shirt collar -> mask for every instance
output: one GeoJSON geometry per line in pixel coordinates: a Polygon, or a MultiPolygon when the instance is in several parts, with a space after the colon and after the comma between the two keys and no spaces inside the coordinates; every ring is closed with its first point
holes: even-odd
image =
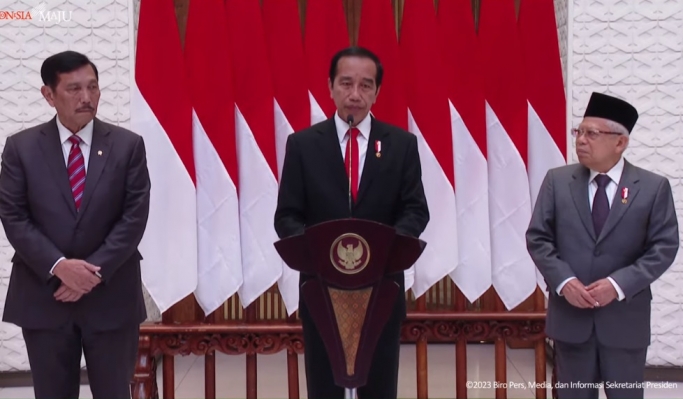
{"type": "MultiPolygon", "coordinates": [[[[605,174],[609,176],[612,181],[618,185],[623,172],[625,162],[622,156],[614,167],[605,174]]],[[[590,170],[589,182],[593,182],[594,178],[600,173],[594,170],[590,170]]]]}
{"type": "MultiPolygon", "coordinates": [[[[340,144],[342,142],[348,130],[348,124],[339,117],[338,112],[336,112],[334,117],[336,129],[340,144]]],[[[369,136],[371,128],[371,117],[369,112],[368,115],[355,126],[360,131],[360,135],[367,140],[369,136]]]]}
{"type": "MultiPolygon", "coordinates": [[[[92,120],[87,124],[78,132],[75,134],[81,138],[83,143],[89,146],[91,144],[93,135],[93,128],[94,120],[92,120]]],[[[61,143],[64,144],[72,134],[61,122],[57,116],[56,120],[60,138],[61,143]]]]}

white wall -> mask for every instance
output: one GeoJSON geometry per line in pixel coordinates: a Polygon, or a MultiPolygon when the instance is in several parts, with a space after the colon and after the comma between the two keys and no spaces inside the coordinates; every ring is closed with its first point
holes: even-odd
{"type": "MultiPolygon", "coordinates": [[[[634,104],[640,113],[640,118],[631,136],[630,147],[625,155],[632,163],[668,177],[673,188],[679,222],[683,234],[683,0],[655,0],[648,2],[637,0],[572,0],[570,27],[569,78],[571,123],[579,124],[591,91],[600,91],[621,97],[634,104]]],[[[647,358],[648,365],[665,366],[683,366],[683,251],[679,251],[679,255],[674,265],[652,286],[654,297],[652,308],[652,341],[647,358]]],[[[570,160],[576,161],[575,154],[570,146],[570,160]]]]}

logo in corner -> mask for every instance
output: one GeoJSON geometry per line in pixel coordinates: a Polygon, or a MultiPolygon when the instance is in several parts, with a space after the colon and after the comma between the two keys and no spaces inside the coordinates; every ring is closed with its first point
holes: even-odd
{"type": "Polygon", "coordinates": [[[346,274],[356,274],[362,271],[368,265],[370,258],[370,249],[367,241],[357,234],[351,233],[340,235],[333,243],[330,249],[330,258],[333,265],[340,272],[346,274]]]}

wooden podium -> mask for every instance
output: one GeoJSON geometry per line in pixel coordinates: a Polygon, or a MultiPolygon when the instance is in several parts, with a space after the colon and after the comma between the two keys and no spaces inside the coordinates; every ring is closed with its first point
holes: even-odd
{"type": "Polygon", "coordinates": [[[285,238],[275,243],[276,249],[284,261],[290,268],[314,277],[304,282],[300,291],[316,327],[321,335],[330,360],[336,385],[346,388],[346,397],[354,399],[357,388],[366,385],[375,346],[390,315],[398,295],[403,295],[398,284],[388,277],[410,268],[421,255],[426,245],[423,240],[397,234],[393,227],[371,221],[358,219],[340,219],[311,226],[302,234],[285,238]]]}

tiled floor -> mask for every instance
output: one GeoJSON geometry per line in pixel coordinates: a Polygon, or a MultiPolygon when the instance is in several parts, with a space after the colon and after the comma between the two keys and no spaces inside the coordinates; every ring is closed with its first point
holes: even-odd
{"type": "MultiPolygon", "coordinates": [[[[430,345],[428,352],[428,366],[429,378],[428,393],[430,398],[453,398],[455,394],[455,351],[452,345],[430,345]]],[[[258,385],[257,392],[259,398],[287,398],[286,371],[286,358],[284,354],[258,357],[258,385]]],[[[245,358],[218,355],[216,363],[217,379],[216,388],[217,398],[244,398],[246,393],[245,380],[245,358]]],[[[201,357],[190,356],[175,358],[175,397],[179,399],[190,398],[200,398],[204,396],[204,363],[201,357]]],[[[468,350],[468,380],[487,383],[494,381],[494,347],[489,345],[469,345],[468,350]]],[[[535,378],[534,355],[533,350],[507,350],[507,380],[525,386],[535,378]]],[[[411,345],[404,345],[401,352],[401,365],[399,373],[399,398],[416,398],[415,347],[411,345]]],[[[660,389],[648,388],[645,392],[645,398],[683,398],[683,383],[671,383],[676,387],[671,389],[660,389]]],[[[32,388],[0,388],[0,398],[33,398],[32,388]]],[[[518,388],[508,389],[508,398],[534,398],[534,389],[518,388]]],[[[468,398],[495,398],[495,391],[491,389],[468,389],[468,398]]],[[[305,377],[303,366],[303,356],[299,358],[301,398],[306,398],[305,377]]],[[[82,386],[80,398],[92,398],[88,386],[82,386]]],[[[157,380],[161,391],[161,376],[157,380]]],[[[550,380],[550,368],[548,368],[548,383],[550,380]]],[[[601,399],[606,397],[601,392],[601,399]]]]}

